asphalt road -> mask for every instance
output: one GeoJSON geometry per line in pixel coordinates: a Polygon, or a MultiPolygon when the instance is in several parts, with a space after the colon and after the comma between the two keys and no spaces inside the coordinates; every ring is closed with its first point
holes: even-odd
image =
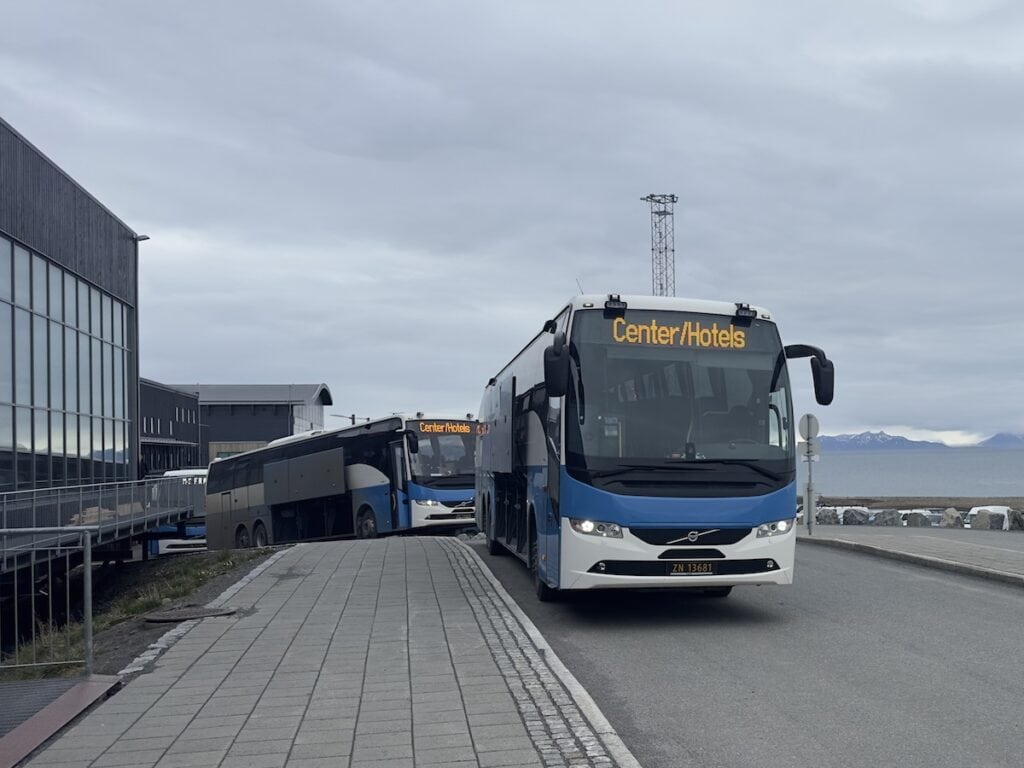
{"type": "Polygon", "coordinates": [[[796,583],[790,587],[739,587],[724,601],[663,593],[610,592],[579,595],[559,604],[538,603],[524,566],[512,557],[489,557],[481,546],[476,549],[586,689],[645,768],[679,768],[692,766],[810,768],[886,766],[937,768],[1024,766],[1024,589],[863,555],[798,545],[796,583]]]}

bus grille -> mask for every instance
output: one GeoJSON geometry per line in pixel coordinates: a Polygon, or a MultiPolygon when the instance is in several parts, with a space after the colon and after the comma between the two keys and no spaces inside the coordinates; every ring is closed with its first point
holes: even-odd
{"type": "Polygon", "coordinates": [[[692,546],[729,545],[737,543],[748,535],[754,529],[748,528],[634,528],[630,528],[630,533],[648,544],[666,546],[692,546]],[[696,539],[691,541],[688,537],[691,532],[696,532],[696,539]]]}

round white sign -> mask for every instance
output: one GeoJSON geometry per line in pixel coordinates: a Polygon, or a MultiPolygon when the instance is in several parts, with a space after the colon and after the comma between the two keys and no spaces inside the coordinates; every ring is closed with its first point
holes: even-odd
{"type": "Polygon", "coordinates": [[[818,436],[819,430],[819,423],[817,418],[812,414],[804,414],[799,421],[799,434],[804,440],[812,439],[818,436]]]}

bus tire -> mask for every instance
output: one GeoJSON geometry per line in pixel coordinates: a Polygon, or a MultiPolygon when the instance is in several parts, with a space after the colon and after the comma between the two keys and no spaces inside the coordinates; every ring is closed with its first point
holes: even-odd
{"type": "Polygon", "coordinates": [[[558,600],[560,595],[560,590],[551,587],[542,580],[539,574],[539,563],[536,533],[532,533],[530,547],[530,568],[536,595],[541,602],[554,602],[558,600]]]}
{"type": "Polygon", "coordinates": [[[495,539],[491,537],[491,525],[489,508],[489,504],[485,503],[483,518],[483,527],[487,548],[488,554],[492,556],[499,556],[505,554],[506,551],[503,545],[495,539]]]}
{"type": "Polygon", "coordinates": [[[248,530],[245,525],[241,525],[236,529],[235,536],[235,549],[246,549],[251,547],[251,541],[248,530]]]}
{"type": "Polygon", "coordinates": [[[268,547],[269,542],[267,532],[262,522],[260,522],[255,525],[253,533],[253,546],[260,548],[268,547]]]}
{"type": "Polygon", "coordinates": [[[372,510],[365,508],[358,513],[356,524],[356,537],[362,539],[372,539],[377,537],[377,531],[376,520],[372,510]]]}
{"type": "Polygon", "coordinates": [[[730,594],[733,588],[730,586],[727,587],[711,588],[703,590],[703,596],[711,598],[725,598],[730,594]]]}

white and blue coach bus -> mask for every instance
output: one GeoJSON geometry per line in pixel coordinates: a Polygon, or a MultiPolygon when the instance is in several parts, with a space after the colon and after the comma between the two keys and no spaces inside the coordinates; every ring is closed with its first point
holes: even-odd
{"type": "Polygon", "coordinates": [[[265,447],[212,462],[206,489],[206,534],[209,549],[241,548],[285,542],[349,536],[372,538],[382,534],[430,529],[469,527],[474,525],[473,493],[476,422],[468,419],[431,419],[419,414],[414,418],[395,416],[340,429],[316,431],[277,440],[265,447]]]}
{"type": "Polygon", "coordinates": [[[786,358],[810,358],[817,402],[826,406],[832,399],[834,368],[821,349],[803,345],[783,346],[769,311],[749,305],[662,297],[576,296],[487,384],[480,409],[475,514],[491,555],[510,551],[529,565],[540,600],[554,599],[560,589],[694,587],[711,596],[725,597],[734,585],[792,583],[795,545],[796,483],[792,404],[786,358]]]}

